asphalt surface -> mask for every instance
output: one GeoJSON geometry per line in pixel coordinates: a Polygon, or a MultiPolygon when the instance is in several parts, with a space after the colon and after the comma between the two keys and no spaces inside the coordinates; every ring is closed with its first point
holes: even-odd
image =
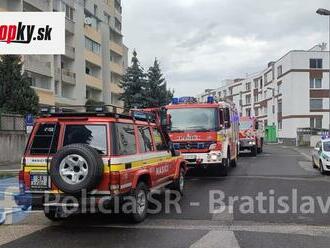
{"type": "MultiPolygon", "coordinates": [[[[258,157],[252,157],[248,154],[242,154],[237,167],[230,170],[228,177],[223,178],[215,176],[213,171],[206,171],[202,169],[191,170],[186,180],[185,193],[178,206],[169,204],[164,193],[156,197],[160,202],[163,209],[158,213],[149,215],[147,221],[136,225],[130,224],[128,219],[121,215],[78,215],[58,223],[52,223],[44,217],[43,213],[37,212],[13,217],[4,225],[0,226],[0,247],[152,247],[250,247],[256,248],[291,247],[330,247],[330,199],[329,195],[330,183],[330,176],[323,176],[316,170],[312,168],[310,157],[304,150],[300,151],[293,148],[279,145],[268,145],[258,157]],[[216,199],[221,193],[224,198],[221,204],[212,204],[212,198],[216,199]],[[258,194],[266,198],[262,201],[255,200],[258,194]],[[279,199],[288,204],[284,205],[278,203],[279,199]]],[[[0,192],[13,192],[17,178],[2,178],[0,182],[0,192]]],[[[10,205],[10,199],[6,201],[2,198],[3,205],[10,205]]]]}

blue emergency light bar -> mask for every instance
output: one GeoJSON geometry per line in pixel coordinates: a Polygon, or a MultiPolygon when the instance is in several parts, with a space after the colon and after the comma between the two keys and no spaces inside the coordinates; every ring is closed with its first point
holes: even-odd
{"type": "Polygon", "coordinates": [[[176,104],[191,103],[196,103],[197,101],[198,100],[194,97],[193,97],[185,96],[187,97],[172,98],[172,104],[176,104]]]}

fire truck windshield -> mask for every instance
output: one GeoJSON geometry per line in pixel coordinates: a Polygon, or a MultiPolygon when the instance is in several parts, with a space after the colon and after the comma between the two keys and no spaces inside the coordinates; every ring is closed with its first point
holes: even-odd
{"type": "Polygon", "coordinates": [[[253,126],[253,122],[251,121],[240,121],[240,130],[244,130],[251,129],[253,126]]]}
{"type": "Polygon", "coordinates": [[[171,109],[167,111],[171,116],[172,125],[170,131],[174,132],[187,131],[213,131],[217,129],[218,125],[218,116],[217,114],[218,112],[216,108],[184,108],[180,109],[171,109]]]}

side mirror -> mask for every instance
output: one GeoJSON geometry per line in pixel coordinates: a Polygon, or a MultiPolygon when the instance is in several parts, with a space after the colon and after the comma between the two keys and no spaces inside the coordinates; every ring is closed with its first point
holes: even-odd
{"type": "Polygon", "coordinates": [[[319,151],[320,151],[320,148],[319,147],[315,147],[314,150],[319,151]]]}

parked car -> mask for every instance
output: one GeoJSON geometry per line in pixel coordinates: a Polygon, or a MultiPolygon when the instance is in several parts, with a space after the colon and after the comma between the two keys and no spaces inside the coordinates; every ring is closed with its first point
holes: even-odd
{"type": "Polygon", "coordinates": [[[89,201],[91,197],[98,203],[106,197],[111,201],[116,196],[129,196],[137,201],[130,214],[133,221],[140,222],[144,220],[147,214],[148,204],[148,192],[154,189],[167,186],[182,193],[184,188],[184,179],[186,168],[186,162],[178,152],[170,149],[164,137],[163,129],[149,118],[144,118],[141,114],[137,117],[106,112],[97,112],[93,113],[58,113],[48,114],[37,119],[27,145],[22,161],[22,169],[19,176],[20,188],[20,195],[15,199],[19,205],[31,205],[33,209],[44,209],[46,217],[52,220],[56,220],[63,217],[63,207],[90,208],[89,201]],[[68,196],[78,200],[76,202],[67,202],[68,196]],[[85,191],[86,199],[81,196],[85,191]],[[52,201],[46,202],[46,198],[52,201]],[[59,199],[55,203],[53,199],[59,199]]]}
{"type": "Polygon", "coordinates": [[[328,137],[327,139],[323,139],[317,143],[313,151],[312,158],[312,163],[314,168],[318,168],[319,169],[321,174],[325,174],[330,171],[330,140],[328,137]]]}

